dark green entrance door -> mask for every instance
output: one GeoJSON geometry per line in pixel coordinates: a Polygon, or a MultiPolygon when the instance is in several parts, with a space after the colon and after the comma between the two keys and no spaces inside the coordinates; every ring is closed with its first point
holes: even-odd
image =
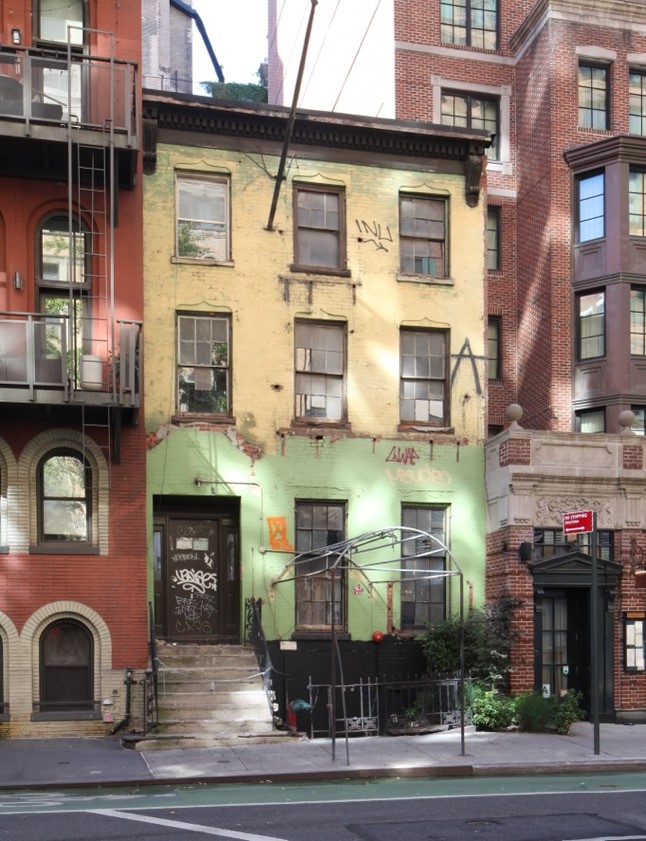
{"type": "Polygon", "coordinates": [[[590,592],[586,589],[572,589],[568,591],[546,591],[542,599],[540,638],[541,647],[540,656],[540,687],[544,695],[554,695],[559,697],[569,690],[575,690],[582,694],[584,707],[589,710],[590,682],[590,648],[588,603],[590,592]]]}

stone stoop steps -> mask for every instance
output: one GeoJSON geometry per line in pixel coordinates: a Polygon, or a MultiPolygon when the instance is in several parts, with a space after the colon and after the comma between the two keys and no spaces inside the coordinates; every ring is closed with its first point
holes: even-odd
{"type": "Polygon", "coordinates": [[[212,747],[292,741],[295,736],[287,731],[275,729],[255,654],[251,647],[236,645],[167,643],[160,640],[158,644],[158,683],[159,726],[138,742],[136,748],[141,751],[188,747],[212,747]]]}

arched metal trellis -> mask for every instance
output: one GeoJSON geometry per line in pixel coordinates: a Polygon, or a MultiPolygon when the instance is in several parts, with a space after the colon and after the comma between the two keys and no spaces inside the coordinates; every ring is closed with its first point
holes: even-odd
{"type": "MultiPolygon", "coordinates": [[[[349,765],[349,745],[342,664],[335,623],[335,578],[338,573],[353,571],[364,576],[370,587],[386,582],[391,575],[397,582],[411,577],[422,580],[433,580],[457,577],[459,581],[460,656],[459,696],[460,700],[461,755],[465,756],[464,707],[464,584],[462,571],[449,547],[435,535],[412,527],[394,526],[365,533],[355,537],[294,555],[271,582],[272,588],[289,581],[328,574],[331,580],[330,630],[331,634],[331,692],[332,703],[329,714],[333,726],[336,716],[335,703],[337,687],[341,690],[345,728],[346,757],[349,765]],[[444,570],[433,570],[417,568],[410,562],[426,560],[435,556],[447,558],[444,570]],[[299,572],[299,567],[307,568],[307,572],[299,572]],[[337,672],[341,682],[337,684],[337,672]]],[[[336,727],[331,726],[333,760],[335,756],[336,727]]]]}

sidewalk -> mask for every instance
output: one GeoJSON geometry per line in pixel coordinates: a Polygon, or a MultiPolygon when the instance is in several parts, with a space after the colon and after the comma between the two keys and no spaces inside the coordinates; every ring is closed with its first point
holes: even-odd
{"type": "Polygon", "coordinates": [[[600,754],[595,756],[593,726],[581,721],[573,726],[570,735],[518,733],[483,733],[468,729],[465,738],[465,756],[461,755],[460,731],[420,736],[380,737],[356,737],[349,740],[337,739],[334,753],[331,740],[295,740],[287,743],[213,748],[190,748],[142,752],[123,748],[119,736],[93,739],[0,740],[0,790],[19,788],[149,784],[184,782],[225,782],[391,776],[497,775],[575,772],[607,772],[625,770],[646,770],[646,725],[601,724],[600,729],[600,754]]]}

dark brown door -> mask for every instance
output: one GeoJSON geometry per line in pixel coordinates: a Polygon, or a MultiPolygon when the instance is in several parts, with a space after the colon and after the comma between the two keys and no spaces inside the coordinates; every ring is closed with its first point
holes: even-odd
{"type": "Polygon", "coordinates": [[[240,638],[240,607],[237,521],[231,517],[175,516],[169,515],[156,525],[156,533],[162,555],[163,592],[156,602],[164,617],[163,627],[158,629],[164,637],[180,641],[220,641],[237,642],[240,638]]]}

